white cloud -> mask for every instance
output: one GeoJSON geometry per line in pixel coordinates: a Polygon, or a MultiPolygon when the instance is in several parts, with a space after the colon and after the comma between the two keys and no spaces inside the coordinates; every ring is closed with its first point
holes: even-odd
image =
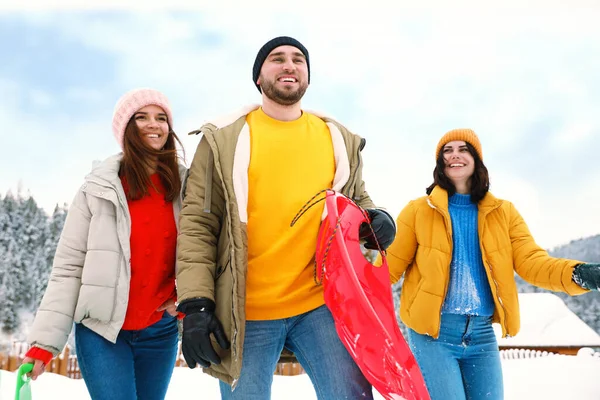
{"type": "Polygon", "coordinates": [[[553,144],[560,152],[560,150],[570,146],[576,145],[580,142],[588,138],[598,129],[598,125],[590,122],[576,122],[568,126],[557,134],[552,139],[553,144]]]}
{"type": "MultiPolygon", "coordinates": [[[[541,246],[553,246],[584,234],[600,233],[600,213],[589,199],[600,198],[589,183],[599,178],[600,170],[589,157],[589,149],[598,146],[600,90],[597,74],[600,58],[592,49],[600,36],[600,9],[592,1],[566,5],[561,2],[506,3],[493,8],[473,2],[402,2],[392,6],[375,1],[364,7],[335,7],[336,2],[321,2],[320,13],[305,3],[293,13],[282,13],[274,1],[242,4],[225,11],[223,5],[197,6],[174,2],[168,8],[189,10],[182,13],[153,12],[158,3],[149,2],[143,12],[122,14],[91,12],[49,14],[41,11],[28,17],[28,23],[61,32],[56,41],[80,43],[114,59],[115,78],[103,86],[95,85],[93,75],[86,86],[65,87],[63,95],[67,100],[96,106],[86,115],[75,115],[67,108],[50,120],[20,106],[26,93],[34,93],[37,103],[45,104],[56,95],[0,75],[4,94],[0,123],[11,131],[30,131],[30,142],[11,138],[12,147],[35,155],[59,142],[61,148],[53,148],[63,158],[52,166],[36,164],[34,159],[15,166],[19,172],[1,176],[0,187],[20,177],[37,197],[46,196],[46,202],[68,201],[94,158],[104,157],[117,150],[109,126],[116,95],[137,86],[152,86],[165,92],[173,104],[176,130],[184,143],[190,162],[199,138],[186,135],[210,118],[260,99],[250,80],[252,63],[259,47],[270,38],[284,33],[299,38],[311,53],[311,86],[303,103],[307,108],[328,111],[368,140],[365,152],[365,181],[376,202],[397,214],[410,199],[422,195],[431,181],[434,148],[444,131],[457,127],[472,127],[480,134],[495,193],[516,203],[541,246]],[[570,169],[568,183],[555,180],[565,172],[553,171],[550,159],[579,159],[570,169]],[[524,165],[543,169],[544,173],[514,167],[524,165]]],[[[56,3],[60,9],[83,8],[73,2],[56,3]]],[[[89,7],[118,8],[115,1],[89,7]]],[[[32,1],[22,7],[42,7],[42,2],[32,1]]]]}
{"type": "Polygon", "coordinates": [[[1,136],[5,150],[1,161],[0,192],[3,196],[9,189],[15,194],[21,189],[24,195],[31,194],[41,206],[50,214],[56,204],[69,203],[74,195],[76,190],[83,182],[83,177],[91,168],[92,160],[105,158],[108,154],[116,152],[117,145],[111,137],[106,134],[110,125],[105,121],[99,121],[87,116],[85,121],[71,121],[77,117],[67,114],[52,116],[38,116],[30,110],[21,110],[18,105],[26,98],[33,98],[35,104],[46,106],[53,101],[52,94],[27,90],[16,82],[0,82],[0,92],[5,93],[0,110],[0,124],[3,128],[1,136]]]}
{"type": "Polygon", "coordinates": [[[47,92],[37,89],[33,89],[29,91],[29,97],[32,104],[38,107],[47,107],[52,104],[53,98],[51,94],[47,92]]]}

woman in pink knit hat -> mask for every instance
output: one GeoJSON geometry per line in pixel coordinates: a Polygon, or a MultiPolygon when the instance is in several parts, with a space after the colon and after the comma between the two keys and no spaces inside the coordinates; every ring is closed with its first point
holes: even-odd
{"type": "Polygon", "coordinates": [[[176,143],[181,143],[174,132],[171,108],[167,99],[162,93],[152,89],[136,89],[123,95],[115,107],[112,124],[113,134],[123,151],[103,161],[90,172],[72,202],[55,255],[51,276],[28,338],[31,347],[23,362],[34,364],[32,379],[43,373],[45,365],[61,352],[75,322],[75,341],[80,370],[92,399],[97,400],[164,399],[176,359],[178,338],[175,283],[175,253],[181,187],[187,169],[179,162],[176,143]]]}

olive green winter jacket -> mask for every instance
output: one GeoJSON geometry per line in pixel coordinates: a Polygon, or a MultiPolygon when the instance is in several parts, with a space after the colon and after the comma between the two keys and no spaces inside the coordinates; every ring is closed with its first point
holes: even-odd
{"type": "MultiPolygon", "coordinates": [[[[245,302],[247,259],[247,234],[248,168],[250,157],[250,138],[246,115],[259,106],[250,106],[234,114],[204,125],[190,134],[203,133],[189,171],[180,218],[180,233],[178,239],[177,264],[177,280],[178,302],[202,297],[214,300],[216,304],[216,315],[223,325],[226,334],[231,343],[230,349],[224,350],[214,341],[213,346],[222,358],[222,363],[205,369],[206,373],[232,384],[239,378],[242,362],[245,320],[245,302]]],[[[375,208],[366,191],[362,176],[361,154],[365,141],[332,119],[313,113],[325,121],[331,132],[336,168],[332,189],[340,192],[353,199],[363,208],[375,208]]]]}

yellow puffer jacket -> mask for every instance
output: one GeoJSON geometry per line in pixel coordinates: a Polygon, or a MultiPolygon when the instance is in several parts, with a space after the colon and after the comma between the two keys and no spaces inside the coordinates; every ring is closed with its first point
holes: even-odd
{"type": "MultiPolygon", "coordinates": [[[[391,282],[395,283],[405,274],[401,297],[400,315],[403,322],[414,331],[437,338],[439,334],[441,310],[447,290],[452,252],[452,228],[448,206],[448,196],[445,190],[435,187],[431,194],[412,201],[404,208],[397,219],[397,233],[394,243],[386,250],[391,282]]],[[[495,303],[494,322],[501,323],[503,336],[514,336],[519,332],[520,326],[519,306],[514,271],[531,284],[554,291],[562,291],[574,296],[587,292],[572,281],[571,277],[574,267],[583,262],[572,260],[554,258],[536,244],[526,224],[512,203],[498,199],[489,193],[478,203],[478,230],[483,261],[495,303]]]]}

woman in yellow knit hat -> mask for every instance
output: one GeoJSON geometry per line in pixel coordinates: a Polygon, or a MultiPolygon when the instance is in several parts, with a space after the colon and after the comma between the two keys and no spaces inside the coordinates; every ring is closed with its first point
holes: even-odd
{"type": "Polygon", "coordinates": [[[401,296],[400,316],[409,329],[408,340],[422,372],[432,399],[503,399],[503,380],[497,341],[492,326],[493,322],[501,324],[503,336],[515,336],[520,329],[518,301],[514,270],[529,283],[551,290],[577,295],[600,287],[600,264],[585,264],[580,261],[554,258],[536,244],[524,221],[511,202],[494,197],[489,191],[488,171],[483,162],[482,146],[475,132],[469,129],[456,129],[446,133],[437,144],[433,184],[426,189],[427,195],[409,202],[397,218],[397,236],[386,252],[392,283],[405,276],[401,296]]]}

